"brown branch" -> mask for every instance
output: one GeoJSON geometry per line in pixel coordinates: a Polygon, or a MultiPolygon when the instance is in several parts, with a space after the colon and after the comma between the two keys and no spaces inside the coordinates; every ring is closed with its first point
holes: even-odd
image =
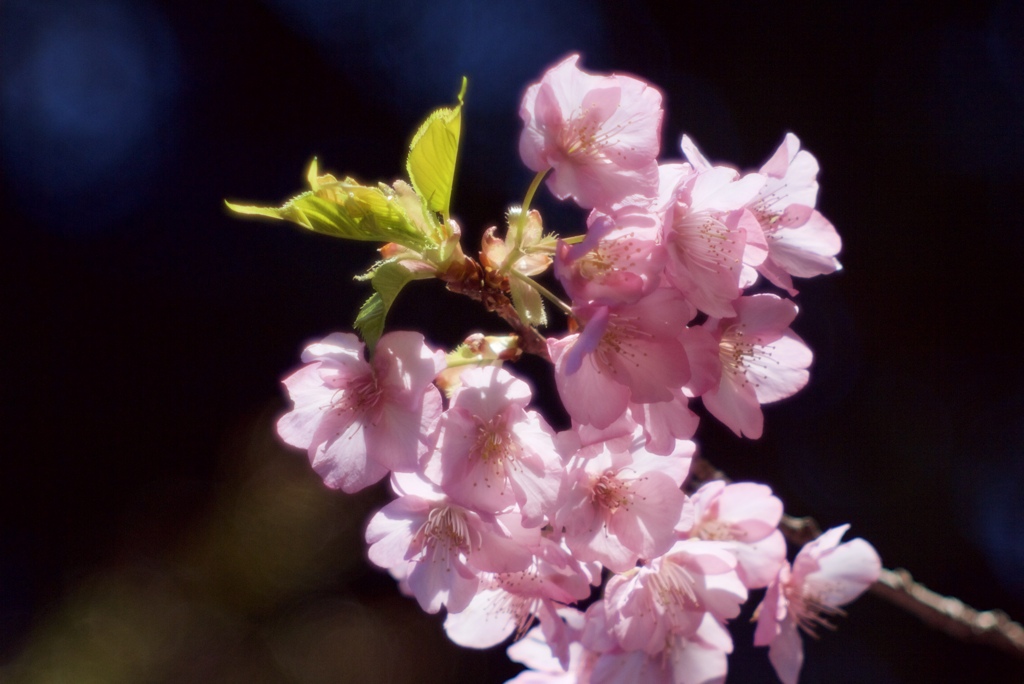
{"type": "Polygon", "coordinates": [[[956,598],[940,595],[914,580],[910,573],[902,568],[891,570],[883,568],[880,578],[870,588],[871,593],[884,599],[918,617],[926,624],[963,641],[988,645],[1020,658],[1024,659],[1024,628],[1001,610],[978,611],[956,598]]]}
{"type": "MultiPolygon", "coordinates": [[[[868,589],[871,593],[916,616],[929,626],[965,642],[983,644],[1024,659],[1024,626],[1014,621],[1002,610],[979,611],[965,604],[957,598],[940,595],[914,580],[910,573],[903,569],[890,570],[883,568],[879,579],[868,589]]],[[[783,515],[779,528],[790,543],[799,547],[821,535],[820,525],[811,517],[799,517],[783,515]]],[[[713,480],[732,481],[729,477],[704,458],[697,456],[692,461],[690,473],[683,487],[689,492],[693,492],[706,482],[713,480]]]]}
{"type": "Polygon", "coordinates": [[[467,296],[480,303],[489,311],[496,313],[512,327],[519,339],[519,347],[523,352],[533,354],[550,361],[545,337],[534,328],[521,320],[508,294],[509,287],[507,279],[481,266],[478,262],[467,256],[455,264],[445,273],[440,276],[450,291],[467,296]]]}

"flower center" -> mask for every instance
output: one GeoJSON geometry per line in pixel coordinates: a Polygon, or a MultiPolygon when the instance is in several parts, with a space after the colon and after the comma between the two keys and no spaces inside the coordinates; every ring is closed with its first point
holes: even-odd
{"type": "Polygon", "coordinates": [[[370,411],[377,408],[383,398],[383,390],[378,385],[376,375],[371,372],[354,379],[345,387],[339,389],[334,395],[331,402],[331,407],[339,413],[352,411],[357,412],[370,411]]]}
{"type": "Polygon", "coordinates": [[[747,324],[739,323],[731,326],[723,333],[719,346],[719,357],[725,373],[741,386],[745,386],[751,382],[750,376],[754,376],[753,381],[754,387],[760,386],[759,380],[767,377],[765,372],[769,365],[778,366],[779,364],[772,356],[773,346],[763,344],[760,336],[748,337],[744,330],[747,324]]]}
{"type": "Polygon", "coordinates": [[[540,609],[541,601],[539,597],[525,593],[517,593],[522,591],[522,584],[527,584],[538,581],[536,574],[520,573],[511,573],[497,576],[501,585],[495,598],[488,606],[487,612],[497,616],[504,615],[510,618],[515,626],[514,639],[518,640],[524,636],[532,624],[534,617],[540,609]]]}
{"type": "Polygon", "coordinates": [[[601,240],[595,248],[583,256],[579,261],[578,269],[581,276],[587,280],[593,280],[615,271],[627,271],[632,272],[637,269],[637,258],[643,253],[643,248],[638,244],[632,233],[609,239],[601,240]]]}
{"type": "Polygon", "coordinates": [[[604,473],[593,483],[591,497],[592,502],[605,509],[611,514],[616,513],[620,507],[628,509],[633,500],[632,487],[632,482],[620,480],[617,476],[608,473],[604,473]]]}
{"type": "Polygon", "coordinates": [[[477,429],[477,435],[470,453],[471,457],[476,457],[483,463],[490,475],[484,475],[489,487],[492,477],[502,484],[506,479],[508,469],[515,470],[518,466],[519,445],[508,429],[504,416],[499,415],[491,418],[488,422],[476,417],[477,429]]]}
{"type": "Polygon", "coordinates": [[[471,531],[465,517],[464,512],[460,509],[448,506],[439,506],[431,510],[426,519],[417,532],[416,537],[427,550],[428,555],[433,555],[434,559],[449,564],[451,555],[461,552],[469,554],[471,543],[471,531]]]}
{"type": "Polygon", "coordinates": [[[609,159],[609,153],[622,158],[623,152],[615,148],[619,145],[618,135],[635,124],[634,118],[630,117],[613,125],[608,126],[608,121],[598,119],[597,104],[591,104],[588,109],[578,108],[569,119],[562,133],[562,147],[568,157],[587,158],[591,161],[599,163],[608,163],[619,160],[609,159]]]}
{"type": "Polygon", "coordinates": [[[565,135],[565,148],[568,156],[598,158],[602,157],[602,148],[612,143],[611,132],[602,131],[602,122],[597,121],[592,111],[578,110],[569,122],[565,135]]]}
{"type": "Polygon", "coordinates": [[[647,583],[648,593],[651,609],[671,626],[670,631],[678,631],[682,627],[692,622],[692,612],[701,611],[702,607],[695,591],[696,579],[687,569],[669,559],[662,559],[656,572],[652,572],[647,583]]]}
{"type": "Polygon", "coordinates": [[[640,327],[638,317],[620,314],[611,314],[605,331],[594,354],[601,367],[616,376],[619,370],[615,367],[615,362],[630,364],[635,367],[640,367],[643,360],[634,345],[635,341],[653,339],[653,335],[640,327]]]}
{"type": "Polygon", "coordinates": [[[508,432],[503,419],[499,416],[486,421],[477,418],[478,433],[473,449],[473,453],[486,463],[500,463],[507,459],[514,458],[514,448],[515,444],[508,432]]]}
{"type": "Polygon", "coordinates": [[[789,610],[798,628],[813,638],[818,638],[818,629],[834,631],[838,628],[829,619],[835,617],[843,617],[847,614],[840,608],[826,604],[821,596],[793,584],[786,584],[784,588],[784,594],[789,603],[789,610]]]}
{"type": "Polygon", "coordinates": [[[775,234],[781,226],[782,211],[776,206],[783,200],[779,192],[787,186],[784,184],[775,190],[766,194],[764,188],[751,209],[757,218],[766,237],[770,240],[779,239],[775,234]]]}
{"type": "Polygon", "coordinates": [[[702,540],[721,541],[735,540],[745,536],[740,530],[730,523],[721,520],[709,519],[701,523],[694,535],[702,540]]]}
{"type": "Polygon", "coordinates": [[[670,561],[664,561],[661,565],[657,573],[653,574],[650,581],[650,586],[655,597],[662,606],[667,607],[676,606],[680,607],[689,604],[694,605],[698,602],[693,588],[694,578],[686,569],[679,565],[670,561]]]}
{"type": "Polygon", "coordinates": [[[735,270],[740,261],[738,252],[741,248],[734,233],[722,222],[706,211],[693,212],[687,207],[686,214],[679,220],[674,222],[674,236],[670,243],[683,261],[692,269],[715,273],[735,270]]]}

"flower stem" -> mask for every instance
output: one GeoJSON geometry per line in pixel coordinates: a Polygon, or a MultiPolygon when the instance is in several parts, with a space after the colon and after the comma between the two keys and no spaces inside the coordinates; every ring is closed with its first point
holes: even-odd
{"type": "Polygon", "coordinates": [[[522,227],[525,222],[525,218],[529,211],[532,200],[541,182],[546,175],[548,170],[547,169],[537,173],[530,185],[525,196],[520,217],[519,219],[522,227]]]}

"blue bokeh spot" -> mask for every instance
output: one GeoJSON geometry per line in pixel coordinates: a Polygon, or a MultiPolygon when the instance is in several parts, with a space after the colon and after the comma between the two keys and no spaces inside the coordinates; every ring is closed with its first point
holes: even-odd
{"type": "Polygon", "coordinates": [[[180,65],[172,32],[163,17],[147,5],[106,0],[78,3],[13,0],[0,9],[0,44],[5,45],[0,63],[0,161],[27,213],[44,225],[65,233],[89,232],[121,218],[141,201],[173,134],[165,129],[180,79],[180,65]]]}

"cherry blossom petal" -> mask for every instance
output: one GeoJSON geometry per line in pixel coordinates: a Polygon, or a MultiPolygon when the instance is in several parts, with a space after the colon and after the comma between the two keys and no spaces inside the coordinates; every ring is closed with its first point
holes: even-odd
{"type": "Polygon", "coordinates": [[[863,539],[857,538],[840,545],[830,552],[818,558],[819,570],[805,576],[805,586],[822,602],[831,606],[845,605],[860,596],[879,577],[881,565],[878,554],[870,544],[863,539]]]}
{"type": "Polygon", "coordinates": [[[407,578],[408,584],[423,611],[429,613],[437,613],[443,605],[450,613],[457,613],[465,609],[476,594],[479,583],[479,577],[462,563],[457,561],[446,563],[429,560],[417,563],[407,578]]]}
{"type": "Polygon", "coordinates": [[[667,455],[675,449],[678,441],[687,440],[695,434],[700,418],[688,408],[687,401],[681,390],[673,390],[673,400],[646,404],[632,403],[629,410],[633,420],[642,425],[646,440],[646,449],[652,453],[667,455]]]}
{"type": "Polygon", "coordinates": [[[315,471],[321,476],[328,487],[340,489],[347,493],[353,493],[365,488],[383,479],[388,474],[388,467],[371,458],[367,446],[365,426],[352,416],[340,416],[337,421],[322,421],[320,430],[316,433],[315,440],[319,445],[312,454],[311,463],[315,471]],[[322,435],[325,432],[332,432],[331,436],[322,435]]]}
{"type": "Polygon", "coordinates": [[[784,620],[779,626],[779,632],[770,643],[768,657],[782,684],[797,684],[804,659],[803,643],[795,622],[791,620],[784,620]]]}
{"type": "Polygon", "coordinates": [[[841,249],[842,245],[840,237],[831,223],[817,211],[813,211],[803,222],[799,223],[793,220],[796,225],[789,226],[785,224],[774,233],[770,245],[770,261],[788,274],[799,277],[810,277],[834,272],[841,267],[835,256],[841,249]]]}
{"type": "Polygon", "coordinates": [[[320,363],[316,362],[300,368],[282,381],[295,407],[277,421],[277,432],[285,443],[299,448],[308,449],[312,443],[323,416],[320,410],[329,397],[325,396],[324,383],[319,373],[320,363]]]}
{"type": "Polygon", "coordinates": [[[788,331],[784,336],[771,343],[771,362],[761,363],[753,373],[757,379],[754,385],[754,392],[759,402],[763,404],[780,400],[791,396],[805,386],[810,378],[807,369],[813,361],[813,354],[807,345],[792,331],[788,331]]]}
{"type": "Polygon", "coordinates": [[[548,338],[548,349],[555,366],[556,385],[565,408],[574,421],[600,428],[607,428],[624,414],[630,399],[630,392],[628,387],[610,380],[607,375],[593,360],[593,355],[580,355],[580,366],[573,374],[567,370],[568,362],[573,356],[568,353],[581,341],[578,335],[571,335],[561,340],[548,338]]]}
{"type": "Polygon", "coordinates": [[[368,556],[371,562],[383,568],[388,568],[407,560],[415,531],[425,519],[429,509],[429,503],[412,496],[397,499],[392,501],[374,515],[369,522],[365,536],[368,546],[368,556]]]}
{"type": "Polygon", "coordinates": [[[785,539],[781,532],[777,530],[766,537],[755,542],[747,543],[735,543],[728,545],[737,559],[737,573],[744,585],[749,589],[754,589],[766,587],[774,580],[782,566],[786,561],[787,548],[785,539]]]}
{"type": "Polygon", "coordinates": [[[718,388],[705,392],[701,397],[705,407],[711,414],[738,435],[752,439],[759,439],[763,432],[763,414],[756,396],[751,392],[742,391],[732,384],[723,382],[718,388]]]}
{"type": "Polygon", "coordinates": [[[426,451],[425,437],[433,432],[442,411],[442,399],[436,388],[430,387],[421,395],[419,411],[410,411],[398,405],[388,404],[383,407],[376,422],[368,432],[366,441],[367,447],[375,456],[377,461],[386,468],[399,471],[411,471],[417,468],[420,456],[426,451]]]}
{"type": "Polygon", "coordinates": [[[483,589],[477,593],[465,609],[457,613],[449,612],[444,623],[445,632],[454,643],[467,648],[489,648],[502,642],[514,632],[517,626],[515,615],[508,611],[490,609],[494,606],[500,605],[507,592],[497,589],[483,589]]]}
{"type": "Polygon", "coordinates": [[[731,484],[723,489],[720,496],[716,499],[718,518],[732,523],[742,534],[742,539],[753,542],[763,539],[776,531],[783,512],[782,502],[772,494],[772,490],[764,485],[746,482],[731,484]]]}

